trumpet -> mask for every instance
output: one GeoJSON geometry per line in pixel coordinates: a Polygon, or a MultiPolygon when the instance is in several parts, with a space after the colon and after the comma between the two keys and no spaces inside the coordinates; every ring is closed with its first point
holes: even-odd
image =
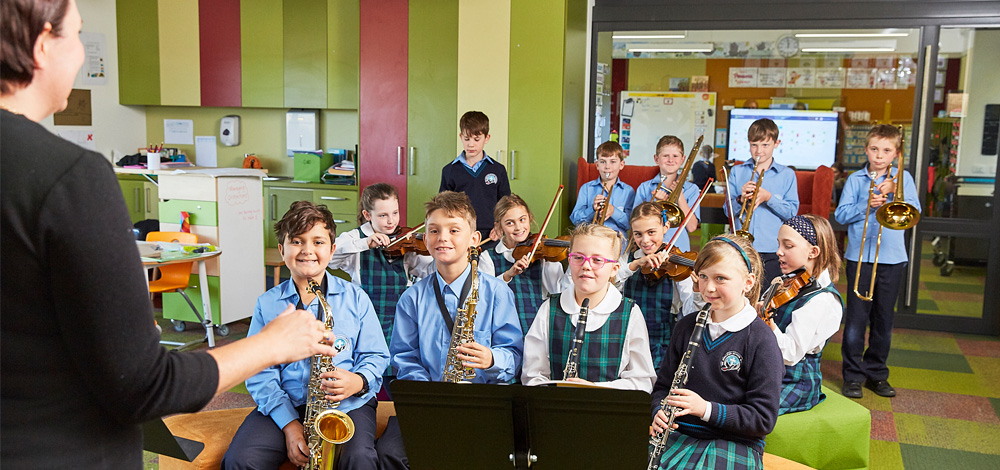
{"type": "MultiPolygon", "coordinates": [[[[752,196],[748,199],[745,199],[741,210],[741,214],[745,214],[745,218],[741,222],[741,229],[733,231],[735,234],[744,238],[752,243],[754,239],[753,235],[747,230],[756,207],[756,201],[764,176],[764,170],[759,173],[752,196]]],[[[751,179],[757,168],[757,161],[756,159],[751,174],[751,179]]]]}
{"type": "Polygon", "coordinates": [[[681,188],[686,180],[696,158],[703,141],[704,135],[698,137],[681,172],[677,177],[675,189],[670,194],[665,201],[661,203],[664,213],[665,221],[672,227],[677,227],[681,224],[684,217],[684,213],[680,208],[678,204],[679,197],[682,192],[681,188]]]}
{"type": "MultiPolygon", "coordinates": [[[[605,200],[601,203],[600,210],[595,212],[594,217],[592,221],[593,224],[603,224],[607,217],[607,209],[610,205],[611,195],[614,188],[614,182],[611,182],[610,186],[607,190],[607,196],[605,200]]],[[[603,183],[601,184],[602,190],[601,194],[604,194],[604,189],[603,183]]]]}
{"type": "MultiPolygon", "coordinates": [[[[876,239],[876,247],[872,270],[870,276],[870,283],[868,294],[864,295],[859,292],[859,285],[871,204],[876,187],[877,173],[873,171],[869,175],[871,179],[868,202],[859,250],[858,264],[854,284],[854,292],[858,298],[864,301],[871,301],[873,297],[873,292],[876,276],[882,229],[884,227],[894,230],[904,230],[912,227],[917,224],[920,218],[920,214],[916,207],[911,204],[905,202],[902,175],[902,152],[900,151],[895,194],[892,202],[885,203],[876,210],[876,220],[879,225],[878,233],[876,239]]],[[[887,178],[891,178],[891,163],[887,173],[887,178]]]]}

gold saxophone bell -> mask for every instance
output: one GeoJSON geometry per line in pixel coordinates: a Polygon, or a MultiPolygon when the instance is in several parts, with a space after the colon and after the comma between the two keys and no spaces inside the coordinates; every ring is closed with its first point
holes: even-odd
{"type": "Polygon", "coordinates": [[[355,427],[352,419],[345,413],[336,409],[329,409],[320,413],[317,417],[314,426],[314,430],[323,440],[332,444],[341,444],[350,440],[353,436],[355,431],[355,427]]]}
{"type": "MultiPolygon", "coordinates": [[[[877,176],[876,172],[870,173],[871,180],[868,201],[859,250],[858,263],[854,284],[854,294],[863,301],[871,301],[873,297],[873,292],[876,276],[882,229],[884,227],[895,230],[904,230],[912,227],[918,223],[920,218],[920,213],[914,205],[905,202],[904,196],[902,173],[902,140],[901,140],[897,173],[896,191],[892,202],[885,203],[876,210],[876,221],[880,224],[876,240],[876,247],[872,270],[870,276],[870,284],[867,296],[859,293],[859,284],[871,203],[876,187],[875,180],[877,176]]],[[[891,175],[891,162],[886,176],[891,175]]]]}
{"type": "MultiPolygon", "coordinates": [[[[682,192],[682,189],[703,142],[704,135],[699,136],[690,153],[681,173],[677,176],[675,190],[670,193],[666,200],[660,203],[666,222],[671,227],[678,227],[682,224],[685,215],[678,204],[679,197],[682,192]]],[[[653,193],[660,189],[658,186],[653,193]]]]}

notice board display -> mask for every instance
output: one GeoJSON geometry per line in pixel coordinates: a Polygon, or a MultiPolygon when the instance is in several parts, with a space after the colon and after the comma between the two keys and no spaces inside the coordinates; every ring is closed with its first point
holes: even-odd
{"type": "Polygon", "coordinates": [[[685,143],[685,154],[690,153],[690,147],[699,136],[705,135],[704,145],[714,145],[717,100],[715,92],[664,92],[622,91],[620,97],[621,108],[619,126],[619,141],[623,148],[629,165],[654,165],[655,146],[660,138],[665,135],[675,135],[685,143]]]}

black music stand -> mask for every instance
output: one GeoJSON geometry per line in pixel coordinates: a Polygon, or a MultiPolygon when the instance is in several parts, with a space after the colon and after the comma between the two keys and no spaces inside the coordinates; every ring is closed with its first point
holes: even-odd
{"type": "Polygon", "coordinates": [[[644,392],[596,388],[532,387],[511,385],[456,384],[397,380],[390,385],[410,467],[415,470],[430,469],[528,469],[641,468],[646,464],[648,452],[648,430],[651,420],[650,394],[644,392]]]}
{"type": "Polygon", "coordinates": [[[143,438],[143,450],[171,457],[191,463],[205,447],[204,443],[173,435],[161,418],[156,418],[142,424],[143,438]]]}

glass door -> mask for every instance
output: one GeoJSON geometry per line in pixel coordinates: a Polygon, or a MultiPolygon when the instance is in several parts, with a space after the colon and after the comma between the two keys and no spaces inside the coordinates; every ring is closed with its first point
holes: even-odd
{"type": "Polygon", "coordinates": [[[921,198],[922,217],[908,242],[911,256],[895,326],[965,333],[998,334],[997,313],[1000,263],[998,259],[998,213],[996,189],[1000,106],[1000,81],[996,80],[997,65],[1000,61],[1000,28],[926,28],[921,48],[923,74],[920,101],[913,118],[918,125],[917,139],[911,142],[911,150],[918,157],[908,165],[911,172],[916,171],[916,186],[921,198]]]}

